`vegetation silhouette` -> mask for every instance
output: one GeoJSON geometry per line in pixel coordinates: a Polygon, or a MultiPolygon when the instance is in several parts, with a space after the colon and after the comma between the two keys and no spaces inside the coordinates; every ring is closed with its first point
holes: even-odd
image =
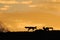
{"type": "Polygon", "coordinates": [[[5,28],[7,27],[0,21],[0,32],[11,32],[7,29],[9,28],[5,28]]]}

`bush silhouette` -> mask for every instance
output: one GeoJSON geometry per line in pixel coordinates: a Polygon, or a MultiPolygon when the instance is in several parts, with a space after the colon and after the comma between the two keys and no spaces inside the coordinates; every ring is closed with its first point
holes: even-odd
{"type": "Polygon", "coordinates": [[[4,27],[6,27],[0,20],[0,32],[8,32],[10,31],[6,28],[4,27]]]}

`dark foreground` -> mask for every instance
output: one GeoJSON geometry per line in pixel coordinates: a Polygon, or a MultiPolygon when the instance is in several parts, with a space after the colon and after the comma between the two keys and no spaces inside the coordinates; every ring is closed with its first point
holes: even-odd
{"type": "Polygon", "coordinates": [[[45,31],[39,30],[41,31],[29,32],[14,32],[10,33],[12,32],[2,33],[1,31],[0,35],[0,39],[9,39],[7,40],[12,39],[10,40],[14,39],[19,40],[19,39],[21,40],[25,39],[23,40],[36,40],[34,39],[39,40],[50,40],[48,39],[52,40],[53,38],[53,40],[58,39],[56,40],[60,39],[60,31],[56,30],[52,31],[45,31]]]}

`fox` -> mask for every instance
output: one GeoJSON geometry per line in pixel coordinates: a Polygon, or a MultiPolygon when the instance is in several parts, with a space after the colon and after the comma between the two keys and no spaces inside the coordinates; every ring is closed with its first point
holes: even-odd
{"type": "Polygon", "coordinates": [[[53,27],[43,27],[44,30],[49,31],[49,29],[53,30],[53,27]]]}
{"type": "Polygon", "coordinates": [[[37,27],[36,25],[35,27],[29,26],[31,27],[28,26],[24,27],[28,29],[28,32],[31,28],[33,30],[38,28],[37,27]]]}

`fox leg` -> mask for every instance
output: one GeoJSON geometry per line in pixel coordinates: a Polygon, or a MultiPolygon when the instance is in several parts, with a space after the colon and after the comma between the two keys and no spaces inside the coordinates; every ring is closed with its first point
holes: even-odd
{"type": "Polygon", "coordinates": [[[29,27],[28,32],[30,29],[29,27]]]}
{"type": "Polygon", "coordinates": [[[34,30],[34,29],[35,28],[31,29],[34,30]]]}

